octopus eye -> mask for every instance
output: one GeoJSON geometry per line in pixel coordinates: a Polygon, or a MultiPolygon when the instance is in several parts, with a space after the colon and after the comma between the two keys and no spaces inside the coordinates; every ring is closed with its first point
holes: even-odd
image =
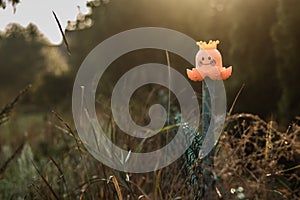
{"type": "Polygon", "coordinates": [[[211,60],[211,57],[209,55],[208,60],[211,60]]]}
{"type": "Polygon", "coordinates": [[[216,61],[214,60],[213,60],[210,62],[211,66],[215,66],[216,65],[216,61]]]}
{"type": "Polygon", "coordinates": [[[202,61],[204,61],[204,59],[206,58],[202,57],[202,61]]]}

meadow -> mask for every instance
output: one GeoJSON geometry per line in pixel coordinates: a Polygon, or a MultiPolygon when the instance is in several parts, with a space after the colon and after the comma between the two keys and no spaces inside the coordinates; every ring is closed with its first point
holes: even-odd
{"type": "MultiPolygon", "coordinates": [[[[75,20],[70,20],[67,27],[60,27],[59,15],[53,15],[53,22],[63,37],[61,44],[55,46],[39,31],[39,27],[32,23],[25,27],[11,22],[0,35],[0,199],[64,199],[68,200],[79,199],[125,199],[175,199],[269,200],[300,199],[300,87],[299,83],[300,63],[298,52],[300,52],[299,18],[300,1],[290,0],[241,1],[237,0],[190,0],[186,1],[172,0],[128,0],[124,1],[110,0],[94,0],[86,3],[91,12],[83,15],[80,9],[75,20]],[[199,159],[198,154],[202,144],[201,124],[196,130],[188,125],[183,129],[187,133],[192,133],[195,137],[191,146],[181,157],[168,166],[152,172],[144,173],[127,173],[107,167],[92,156],[87,150],[76,130],[72,113],[72,94],[75,77],[83,61],[95,46],[114,35],[137,27],[161,27],[178,31],[198,41],[221,40],[218,48],[222,54],[224,66],[233,66],[232,76],[224,82],[227,96],[227,110],[225,123],[210,160],[212,164],[208,166],[207,159],[199,159]]],[[[148,152],[162,147],[172,140],[181,122],[180,106],[175,95],[165,87],[148,84],[135,91],[129,103],[131,117],[139,125],[146,125],[149,121],[148,111],[152,104],[161,104],[167,112],[168,124],[155,135],[146,140],[137,139],[129,136],[121,130],[112,115],[110,102],[113,89],[120,77],[134,67],[147,63],[160,63],[173,68],[187,79],[186,70],[193,67],[188,61],[172,52],[168,52],[163,49],[141,49],[124,54],[112,62],[99,81],[96,93],[95,106],[99,123],[113,143],[124,149],[136,152],[148,152]]],[[[196,94],[200,110],[202,100],[201,83],[189,81],[196,94]]],[[[20,1],[14,0],[7,3],[12,5],[17,12],[20,1]]],[[[0,0],[0,6],[5,10],[4,1],[0,0]]]]}
{"type": "MultiPolygon", "coordinates": [[[[18,94],[20,95],[1,110],[1,139],[0,199],[152,199],[298,199],[300,194],[299,161],[299,136],[300,128],[298,118],[288,126],[286,130],[280,131],[278,125],[273,121],[267,122],[255,115],[243,113],[228,114],[224,129],[216,147],[213,159],[214,164],[211,170],[213,181],[213,188],[206,191],[206,197],[198,196],[203,186],[202,159],[194,158],[192,167],[188,168],[186,154],[170,165],[154,172],[136,174],[121,172],[107,167],[95,159],[91,155],[85,148],[79,138],[72,122],[64,119],[64,115],[59,114],[54,111],[52,113],[31,115],[19,114],[19,109],[18,101],[25,95],[30,95],[30,87],[18,94]],[[191,175],[196,177],[196,184],[191,184],[191,175]]],[[[115,126],[114,121],[108,121],[106,131],[112,137],[118,135],[116,140],[120,140],[120,131],[115,126]]],[[[171,132],[173,128],[167,128],[154,138],[156,143],[164,144],[166,132],[171,132]]],[[[135,144],[127,138],[122,138],[129,144],[134,146],[128,148],[135,149],[135,144]]],[[[143,142],[147,149],[154,148],[143,142]]]]}

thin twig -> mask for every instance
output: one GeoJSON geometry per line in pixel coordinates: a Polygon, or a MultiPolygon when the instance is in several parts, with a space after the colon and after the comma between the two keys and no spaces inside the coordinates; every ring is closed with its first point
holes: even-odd
{"type": "Polygon", "coordinates": [[[230,109],[228,113],[229,117],[231,115],[234,107],[237,101],[237,100],[241,93],[244,88],[245,84],[243,84],[237,94],[234,100],[230,109]]]}
{"type": "Polygon", "coordinates": [[[76,137],[74,132],[70,126],[69,127],[68,123],[66,123],[63,119],[57,112],[53,111],[52,112],[57,118],[58,119],[62,122],[67,129],[74,139],[76,143],[77,147],[79,151],[81,150],[80,145],[80,141],[78,141],[77,137],[76,137]]]}
{"type": "Polygon", "coordinates": [[[130,180],[128,182],[132,184],[134,186],[143,194],[146,199],[150,199],[150,198],[142,189],[142,188],[135,183],[130,180]]]}
{"type": "Polygon", "coordinates": [[[5,105],[3,109],[1,109],[0,114],[0,125],[6,122],[7,120],[8,122],[8,118],[12,110],[16,104],[24,94],[28,92],[28,90],[33,86],[30,84],[28,85],[27,85],[24,89],[20,91],[18,95],[9,103],[5,105]]]}
{"type": "Polygon", "coordinates": [[[56,200],[60,200],[59,199],[57,195],[49,183],[41,173],[38,168],[32,160],[32,163],[35,169],[46,185],[55,198],[56,200]]]}
{"type": "Polygon", "coordinates": [[[8,164],[19,154],[20,154],[20,153],[23,149],[25,142],[22,142],[21,144],[15,151],[6,161],[0,169],[0,175],[4,173],[7,168],[8,164]]]}
{"type": "Polygon", "coordinates": [[[59,28],[61,34],[63,38],[63,40],[66,46],[68,54],[71,55],[71,53],[68,42],[67,41],[66,37],[64,33],[61,25],[54,11],[52,11],[53,14],[57,24],[59,28]]]}
{"type": "Polygon", "coordinates": [[[299,165],[286,169],[281,170],[275,173],[275,174],[279,174],[290,171],[300,168],[300,165],[299,165]]]}
{"type": "Polygon", "coordinates": [[[168,111],[167,124],[169,127],[170,119],[170,115],[171,99],[171,93],[170,88],[171,80],[170,82],[171,78],[170,65],[170,63],[169,54],[167,50],[165,51],[166,53],[167,62],[168,70],[168,89],[169,87],[168,94],[168,111]]]}
{"type": "Polygon", "coordinates": [[[159,192],[160,199],[162,199],[161,189],[160,188],[160,183],[159,185],[162,172],[162,169],[160,169],[155,177],[156,181],[155,179],[155,187],[154,196],[156,200],[158,195],[157,193],[159,192]]]}
{"type": "Polygon", "coordinates": [[[59,172],[60,173],[60,177],[61,177],[66,188],[68,196],[70,199],[70,194],[67,183],[66,182],[65,177],[63,172],[56,161],[50,156],[49,158],[55,166],[59,172]]]}
{"type": "Polygon", "coordinates": [[[116,191],[117,193],[118,198],[119,200],[123,200],[121,191],[119,185],[119,184],[115,176],[110,176],[109,179],[112,180],[113,183],[116,191]]]}

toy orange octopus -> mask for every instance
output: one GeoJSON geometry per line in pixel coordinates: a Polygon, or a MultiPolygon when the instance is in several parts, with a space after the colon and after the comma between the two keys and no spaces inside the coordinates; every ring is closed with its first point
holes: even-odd
{"type": "Polygon", "coordinates": [[[220,53],[217,49],[217,45],[219,44],[219,40],[215,41],[210,40],[209,43],[203,42],[202,41],[198,42],[197,43],[197,44],[200,48],[196,56],[196,67],[191,70],[187,68],[187,74],[189,78],[190,79],[194,81],[201,81],[206,77],[208,77],[213,80],[225,80],[231,76],[232,70],[232,66],[226,68],[222,66],[222,57],[220,53]]]}

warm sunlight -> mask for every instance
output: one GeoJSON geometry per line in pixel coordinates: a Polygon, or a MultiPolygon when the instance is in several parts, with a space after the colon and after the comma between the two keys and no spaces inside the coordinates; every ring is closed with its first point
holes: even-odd
{"type": "Polygon", "coordinates": [[[52,11],[55,11],[63,27],[67,27],[67,21],[71,20],[72,21],[76,20],[76,17],[79,12],[78,6],[80,6],[80,11],[83,13],[88,13],[89,11],[86,5],[87,0],[74,0],[70,1],[66,0],[22,0],[16,7],[16,13],[14,14],[13,8],[11,5],[7,5],[7,7],[5,10],[1,10],[0,15],[0,31],[4,31],[6,26],[10,23],[18,23],[26,27],[30,23],[36,24],[42,33],[54,44],[58,44],[62,42],[62,37],[58,29],[57,30],[57,25],[53,19],[52,11]]]}
{"type": "Polygon", "coordinates": [[[251,200],[300,200],[300,82],[300,0],[0,0],[0,200],[19,199],[34,200],[38,199],[57,200],[251,200]]]}

